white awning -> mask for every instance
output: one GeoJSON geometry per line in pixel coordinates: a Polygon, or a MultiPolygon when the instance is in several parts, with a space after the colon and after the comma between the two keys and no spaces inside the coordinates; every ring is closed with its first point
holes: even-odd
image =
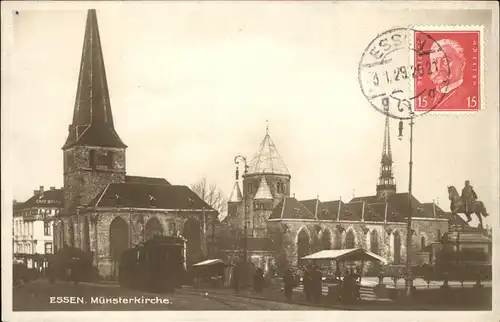
{"type": "Polygon", "coordinates": [[[353,249],[329,250],[324,250],[302,257],[302,259],[313,260],[328,260],[351,261],[379,261],[385,264],[388,263],[386,259],[378,255],[366,250],[359,248],[353,249]]]}
{"type": "Polygon", "coordinates": [[[192,265],[197,267],[204,266],[210,266],[219,264],[224,265],[226,265],[230,266],[220,259],[210,259],[206,260],[192,265]]]}

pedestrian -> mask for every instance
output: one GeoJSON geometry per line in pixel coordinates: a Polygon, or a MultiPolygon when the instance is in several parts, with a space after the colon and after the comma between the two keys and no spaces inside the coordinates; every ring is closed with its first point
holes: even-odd
{"type": "Polygon", "coordinates": [[[311,300],[311,281],[312,283],[311,274],[311,267],[308,265],[309,266],[305,267],[302,279],[303,289],[306,296],[306,300],[309,301],[311,300]]]}
{"type": "Polygon", "coordinates": [[[356,270],[356,281],[360,283],[361,283],[362,273],[362,268],[360,267],[359,266],[356,270]]]}
{"type": "Polygon", "coordinates": [[[75,286],[79,283],[81,275],[81,264],[79,258],[73,258],[71,262],[71,274],[70,276],[75,286]]]}
{"type": "Polygon", "coordinates": [[[237,293],[239,292],[239,268],[237,263],[237,266],[234,267],[233,274],[233,286],[236,294],[237,293]]]}
{"type": "Polygon", "coordinates": [[[263,288],[264,280],[263,272],[261,268],[257,268],[254,274],[254,289],[257,293],[261,292],[263,288]]]}
{"type": "Polygon", "coordinates": [[[313,269],[311,278],[312,284],[312,291],[314,302],[319,303],[321,299],[322,293],[322,275],[319,269],[315,266],[313,269]]]}
{"type": "Polygon", "coordinates": [[[47,276],[50,284],[54,284],[55,282],[55,274],[53,266],[53,264],[50,260],[47,265],[46,270],[47,276]]]}
{"type": "Polygon", "coordinates": [[[284,282],[284,291],[287,301],[292,301],[293,285],[294,287],[295,281],[294,275],[291,269],[288,269],[285,273],[283,280],[284,282]]]}
{"type": "Polygon", "coordinates": [[[346,303],[349,302],[352,294],[352,275],[350,271],[346,270],[344,274],[344,276],[342,284],[342,302],[346,303]]]}

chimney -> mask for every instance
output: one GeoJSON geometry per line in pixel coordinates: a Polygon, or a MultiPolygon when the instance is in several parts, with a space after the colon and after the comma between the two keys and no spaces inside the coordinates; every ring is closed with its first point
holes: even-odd
{"type": "Polygon", "coordinates": [[[44,186],[40,186],[39,189],[41,194],[42,193],[44,192],[44,186]]]}
{"type": "Polygon", "coordinates": [[[52,191],[54,191],[56,189],[55,186],[51,186],[50,189],[52,191]]]}

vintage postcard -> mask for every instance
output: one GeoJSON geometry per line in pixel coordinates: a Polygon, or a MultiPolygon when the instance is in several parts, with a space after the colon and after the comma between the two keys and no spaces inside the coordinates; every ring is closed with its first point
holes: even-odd
{"type": "Polygon", "coordinates": [[[499,5],[492,2],[327,2],[323,1],[87,2],[11,2],[2,2],[2,321],[100,320],[251,321],[393,320],[487,321],[498,320],[499,157],[499,5]]]}

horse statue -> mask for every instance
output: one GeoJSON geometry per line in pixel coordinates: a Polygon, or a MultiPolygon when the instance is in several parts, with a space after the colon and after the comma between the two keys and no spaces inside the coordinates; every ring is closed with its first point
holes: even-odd
{"type": "Polygon", "coordinates": [[[475,214],[478,218],[479,222],[479,227],[483,229],[482,217],[486,217],[489,215],[486,210],[485,206],[483,202],[478,200],[471,200],[469,204],[462,198],[454,186],[448,186],[449,199],[451,202],[450,207],[452,214],[462,213],[466,215],[468,220],[466,221],[468,222],[472,221],[471,214],[475,214]]]}

